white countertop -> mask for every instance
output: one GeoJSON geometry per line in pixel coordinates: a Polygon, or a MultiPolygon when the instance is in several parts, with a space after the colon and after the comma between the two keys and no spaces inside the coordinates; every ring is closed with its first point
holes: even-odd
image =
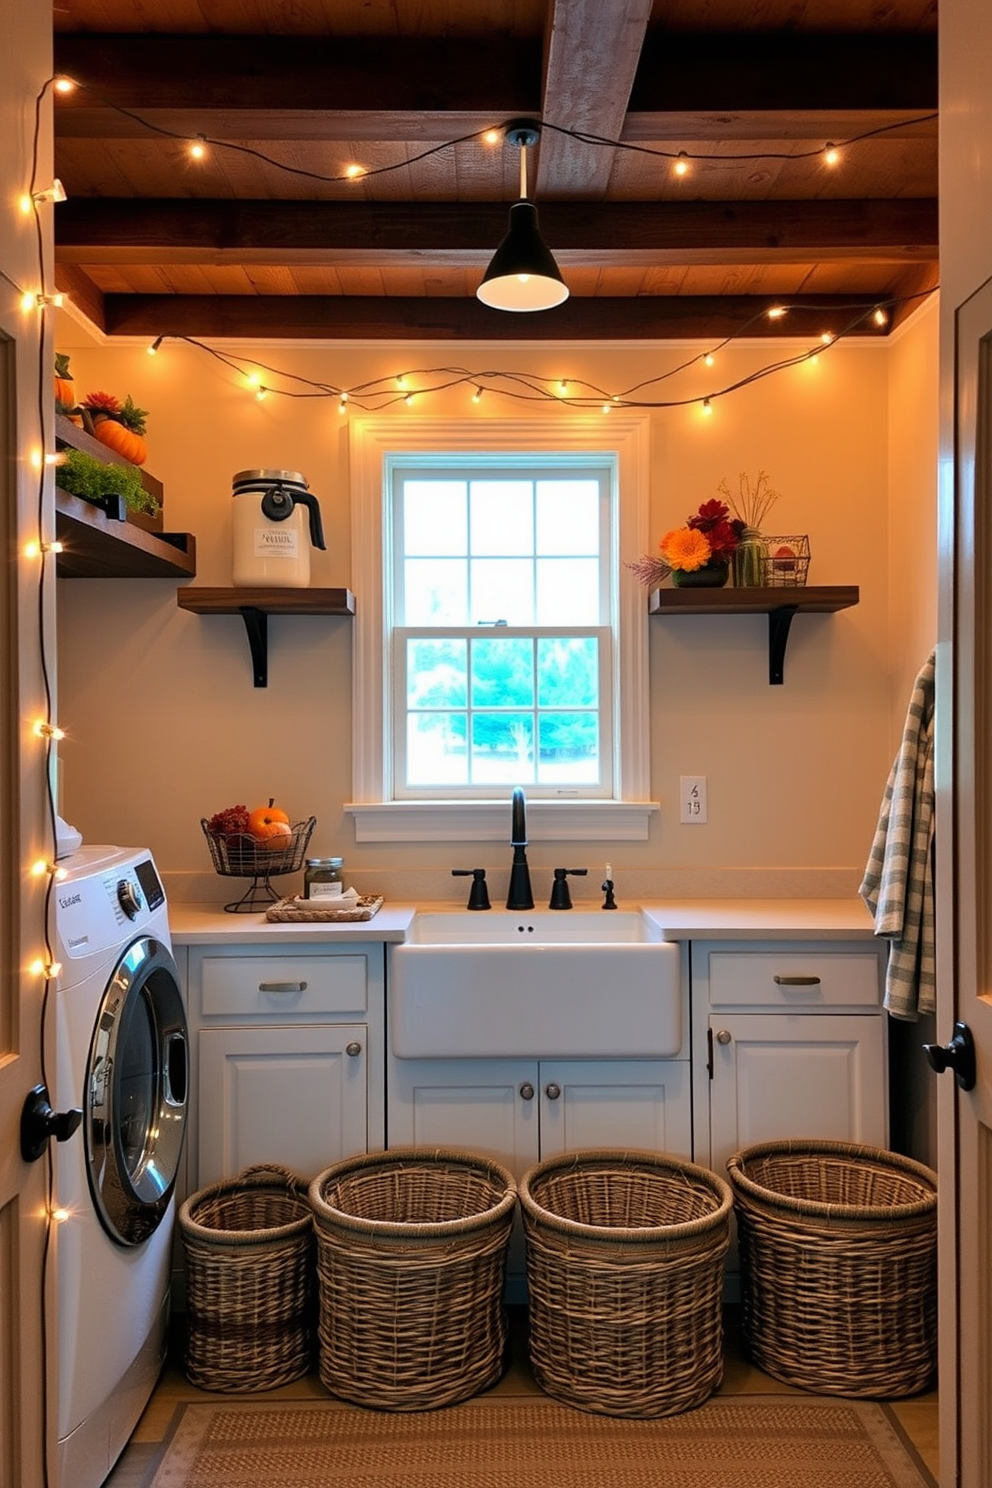
{"type": "MultiPolygon", "coordinates": [[[[874,936],[873,920],[859,898],[841,899],[735,899],[646,901],[638,906],[623,904],[623,909],[642,908],[670,940],[757,939],[847,939],[874,936]]],[[[358,922],[287,923],[267,921],[263,912],[249,914],[229,913],[213,905],[170,903],[169,916],[172,939],[178,946],[232,941],[239,944],[403,942],[417,909],[458,909],[452,904],[385,904],[371,920],[358,922]]],[[[576,901],[575,909],[594,908],[576,901]]]]}

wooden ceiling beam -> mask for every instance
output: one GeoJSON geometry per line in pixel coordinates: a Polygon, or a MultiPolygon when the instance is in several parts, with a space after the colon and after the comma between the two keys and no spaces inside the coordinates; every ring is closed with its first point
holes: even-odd
{"type": "MultiPolygon", "coordinates": [[[[484,266],[505,229],[506,209],[502,204],[232,201],[103,199],[73,199],[61,204],[55,218],[57,259],[63,263],[222,263],[226,261],[328,265],[359,261],[370,267],[424,266],[425,259],[448,266],[484,266]]],[[[937,257],[938,211],[935,199],[730,202],[611,203],[551,202],[541,205],[541,230],[561,263],[640,266],[658,263],[746,263],[789,259],[924,261],[937,257]]]]}
{"type": "Polygon", "coordinates": [[[620,138],[652,7],[651,0],[617,0],[606,6],[599,0],[556,0],[549,8],[546,36],[542,107],[543,124],[536,176],[536,195],[541,199],[574,195],[578,191],[593,201],[605,195],[613,167],[615,151],[600,146],[584,144],[557,132],[560,128],[594,133],[609,140],[620,138]]]}
{"type": "Polygon", "coordinates": [[[104,331],[111,336],[185,337],[211,340],[274,338],[318,340],[565,341],[700,339],[716,341],[738,334],[765,337],[819,337],[826,316],[840,317],[850,334],[878,337],[886,333],[870,319],[877,300],[863,295],[788,299],[789,315],[770,321],[765,312],[782,301],[759,296],[572,298],[554,310],[524,316],[495,311],[473,298],[395,298],[324,296],[126,295],[106,294],[104,331]]]}
{"type": "MultiPolygon", "coordinates": [[[[55,100],[56,135],[68,138],[141,138],[160,128],[187,137],[203,132],[215,138],[442,142],[521,116],[542,117],[541,43],[495,36],[486,40],[348,39],[225,36],[61,35],[55,37],[55,70],[79,80],[80,90],[55,100]]],[[[628,141],[707,138],[839,138],[937,110],[936,39],[862,35],[842,41],[809,34],[784,37],[755,35],[688,37],[648,32],[621,128],[607,104],[597,113],[592,88],[584,95],[578,69],[585,52],[577,38],[567,59],[562,38],[543,90],[547,122],[628,141]]],[[[614,15],[612,8],[584,0],[589,13],[614,15]]],[[[630,47],[618,54],[629,71],[630,47]]],[[[544,151],[550,174],[553,150],[544,151]]]]}

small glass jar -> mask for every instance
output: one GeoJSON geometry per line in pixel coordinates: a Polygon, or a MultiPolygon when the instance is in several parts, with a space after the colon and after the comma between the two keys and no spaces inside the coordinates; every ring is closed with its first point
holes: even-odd
{"type": "Polygon", "coordinates": [[[304,878],[304,898],[317,900],[336,898],[342,895],[344,888],[343,875],[344,861],[343,857],[306,858],[304,878]]]}
{"type": "Polygon", "coordinates": [[[746,526],[741,533],[733,558],[734,581],[735,587],[761,587],[765,585],[766,577],[767,543],[758,529],[746,526]]]}

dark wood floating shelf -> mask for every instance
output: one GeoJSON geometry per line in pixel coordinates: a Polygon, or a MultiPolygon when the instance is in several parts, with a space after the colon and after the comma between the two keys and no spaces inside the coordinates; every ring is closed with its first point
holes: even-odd
{"type": "Polygon", "coordinates": [[[248,638],[256,687],[267,687],[268,630],[267,623],[269,614],[353,616],[355,612],[355,596],[345,588],[214,588],[197,586],[181,588],[176,592],[179,607],[198,614],[240,614],[244,622],[248,638]]]}
{"type": "Polygon", "coordinates": [[[194,578],[196,573],[196,545],[194,535],[186,533],[148,532],[139,526],[110,517],[101,508],[56,488],[55,495],[56,534],[64,549],[57,555],[56,572],[58,576],[70,578],[194,578]]]}
{"type": "Polygon", "coordinates": [[[767,614],[769,621],[769,682],[774,685],[783,683],[785,654],[792,618],[798,613],[830,613],[857,605],[859,601],[859,586],[816,586],[776,587],[745,588],[659,588],[649,592],[648,606],[650,615],[696,615],[767,614]]]}
{"type": "Polygon", "coordinates": [[[64,415],[55,414],[55,441],[59,449],[70,447],[94,456],[103,463],[137,469],[144,489],[159,502],[159,512],[154,516],[120,510],[120,516],[55,487],[56,534],[64,549],[57,557],[56,574],[64,578],[194,578],[196,573],[196,543],[193,534],[163,532],[164,491],[161,482],[96,439],[64,415]]]}

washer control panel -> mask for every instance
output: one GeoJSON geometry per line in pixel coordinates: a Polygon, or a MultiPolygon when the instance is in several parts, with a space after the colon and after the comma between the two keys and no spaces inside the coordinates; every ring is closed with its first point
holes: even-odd
{"type": "Polygon", "coordinates": [[[116,887],[117,901],[124,913],[130,920],[134,920],[141,910],[143,901],[138,884],[134,881],[125,878],[119,880],[116,887]]]}

